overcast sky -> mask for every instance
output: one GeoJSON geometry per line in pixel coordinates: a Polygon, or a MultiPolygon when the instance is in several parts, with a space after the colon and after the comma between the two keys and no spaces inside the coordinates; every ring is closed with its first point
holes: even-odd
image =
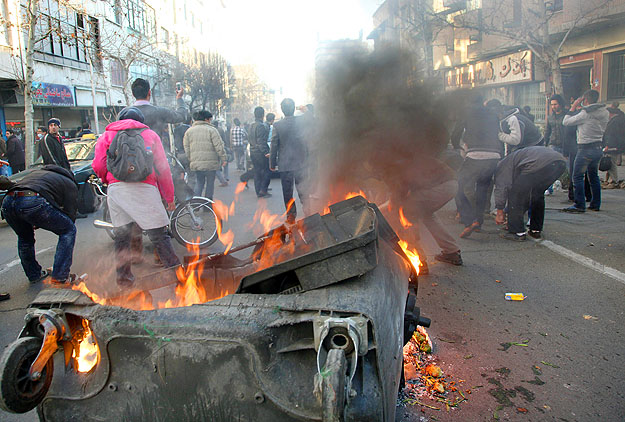
{"type": "Polygon", "coordinates": [[[319,41],[348,38],[357,39],[361,30],[365,39],[372,29],[372,15],[382,0],[220,0],[225,7],[221,10],[218,25],[221,25],[219,45],[210,47],[219,51],[233,64],[255,64],[261,77],[276,90],[282,89],[283,95],[278,97],[293,97],[298,105],[311,101],[306,96],[306,80],[313,71],[315,52],[319,41]]]}

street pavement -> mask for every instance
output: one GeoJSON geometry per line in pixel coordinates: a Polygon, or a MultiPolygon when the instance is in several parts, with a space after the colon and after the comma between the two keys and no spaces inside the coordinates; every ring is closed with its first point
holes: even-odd
{"type": "MultiPolygon", "coordinates": [[[[488,216],[481,232],[460,241],[465,265],[460,267],[437,263],[432,258],[438,251],[426,233],[424,239],[431,274],[419,277],[418,305],[423,315],[433,319],[428,331],[434,343],[434,356],[446,375],[472,389],[467,401],[448,411],[439,403],[423,398],[422,402],[441,409],[436,410],[419,406],[398,406],[397,421],[625,421],[625,342],[623,338],[625,290],[625,190],[604,190],[602,211],[576,215],[561,213],[559,209],[565,207],[566,191],[548,197],[544,241],[511,242],[498,237],[501,231],[488,216]],[[522,303],[503,300],[505,292],[520,292],[528,297],[522,303]],[[506,343],[527,344],[505,348],[506,343]],[[520,413],[517,408],[527,409],[527,413],[520,413]]],[[[11,292],[12,300],[0,303],[0,351],[14,340],[22,326],[25,309],[41,288],[41,284],[30,285],[23,274],[16,252],[16,237],[9,227],[0,227],[0,290],[11,292]]],[[[91,224],[99,213],[77,222],[78,234],[72,272],[108,274],[112,284],[112,242],[103,230],[95,229],[91,224]]],[[[260,204],[276,215],[284,212],[279,180],[271,181],[273,197],[259,201],[254,194],[253,184],[239,195],[235,215],[224,226],[235,231],[235,245],[252,240],[257,234],[247,226],[260,204]]],[[[50,233],[37,231],[38,260],[45,266],[51,266],[57,237],[50,233]]],[[[215,197],[229,205],[234,198],[236,172],[231,172],[231,186],[215,188],[215,197]]],[[[463,228],[453,220],[453,204],[449,204],[439,214],[456,236],[463,228]]],[[[36,411],[14,416],[0,411],[0,421],[37,421],[36,411]]],[[[136,275],[153,271],[151,243],[146,239],[146,263],[136,269],[136,275]]],[[[218,242],[207,251],[220,252],[224,247],[218,242]]],[[[177,246],[180,255],[187,251],[177,246]]]]}

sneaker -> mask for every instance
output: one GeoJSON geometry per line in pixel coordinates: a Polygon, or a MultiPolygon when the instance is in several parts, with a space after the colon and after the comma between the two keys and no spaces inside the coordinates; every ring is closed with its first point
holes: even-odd
{"type": "Polygon", "coordinates": [[[541,239],[541,231],[537,230],[529,230],[527,234],[531,237],[535,239],[541,239]]]}
{"type": "Polygon", "coordinates": [[[220,187],[224,187],[228,186],[228,182],[223,182],[225,183],[220,183],[219,187],[220,185],[220,187]]]}
{"type": "Polygon", "coordinates": [[[29,280],[31,284],[32,283],[36,283],[41,281],[48,277],[50,273],[49,272],[48,270],[42,270],[40,275],[37,279],[33,280],[29,280]]]}
{"type": "Polygon", "coordinates": [[[476,221],[477,222],[474,222],[463,230],[460,235],[460,238],[468,238],[474,231],[478,231],[478,233],[481,229],[481,225],[476,221]]]}
{"type": "Polygon", "coordinates": [[[440,262],[443,262],[458,266],[463,265],[463,262],[461,256],[460,251],[452,253],[441,253],[435,256],[435,259],[440,262]]]}
{"type": "Polygon", "coordinates": [[[515,233],[511,233],[507,232],[508,233],[504,233],[500,234],[500,237],[507,240],[520,241],[526,241],[526,236],[525,234],[519,235],[515,233]]]}
{"type": "Polygon", "coordinates": [[[76,215],[76,219],[83,219],[88,217],[88,215],[83,213],[77,212],[76,215]]]}
{"type": "Polygon", "coordinates": [[[271,197],[273,195],[267,192],[263,192],[265,193],[260,193],[256,196],[259,198],[271,197]]]}
{"type": "Polygon", "coordinates": [[[69,275],[66,279],[62,280],[56,279],[52,277],[50,277],[49,283],[52,284],[62,285],[63,284],[71,284],[75,281],[77,277],[76,274],[69,274],[69,275]]]}
{"type": "Polygon", "coordinates": [[[572,206],[562,209],[563,212],[574,213],[584,213],[585,211],[585,209],[579,208],[575,206],[572,206]]]}
{"type": "Polygon", "coordinates": [[[10,299],[10,294],[8,293],[0,293],[0,301],[5,301],[10,299]]]}
{"type": "Polygon", "coordinates": [[[588,209],[596,212],[600,211],[600,208],[596,207],[590,207],[589,205],[588,209]]]}

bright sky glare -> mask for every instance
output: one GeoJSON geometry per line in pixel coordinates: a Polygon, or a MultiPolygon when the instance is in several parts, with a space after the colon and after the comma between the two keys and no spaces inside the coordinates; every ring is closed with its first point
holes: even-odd
{"type": "Polygon", "coordinates": [[[306,96],[306,83],[314,68],[315,53],[319,41],[350,38],[357,39],[361,30],[365,39],[372,29],[372,16],[382,0],[220,0],[225,7],[219,11],[219,44],[211,47],[217,50],[232,64],[255,64],[260,77],[276,90],[278,102],[284,97],[292,97],[297,104],[304,104],[312,100],[306,96]],[[282,96],[278,93],[282,88],[282,96]]]}

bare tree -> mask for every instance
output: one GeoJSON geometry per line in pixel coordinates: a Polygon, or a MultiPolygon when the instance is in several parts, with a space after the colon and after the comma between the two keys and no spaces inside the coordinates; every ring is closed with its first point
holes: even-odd
{"type": "Polygon", "coordinates": [[[498,48],[524,47],[531,51],[545,72],[546,88],[547,93],[563,93],[562,75],[559,58],[563,48],[568,39],[585,28],[604,19],[607,11],[614,5],[617,0],[579,0],[571,1],[566,16],[556,13],[554,2],[547,2],[540,0],[495,0],[489,1],[485,0],[482,9],[469,12],[443,13],[439,10],[429,10],[428,14],[433,25],[439,29],[448,28],[466,32],[479,40],[483,34],[499,38],[498,48]]]}
{"type": "Polygon", "coordinates": [[[187,87],[187,92],[191,99],[188,110],[192,111],[197,108],[210,110],[215,114],[219,114],[222,110],[225,101],[229,96],[229,79],[228,71],[229,65],[222,56],[217,53],[210,52],[206,55],[202,55],[198,64],[183,66],[182,75],[187,87]]]}

